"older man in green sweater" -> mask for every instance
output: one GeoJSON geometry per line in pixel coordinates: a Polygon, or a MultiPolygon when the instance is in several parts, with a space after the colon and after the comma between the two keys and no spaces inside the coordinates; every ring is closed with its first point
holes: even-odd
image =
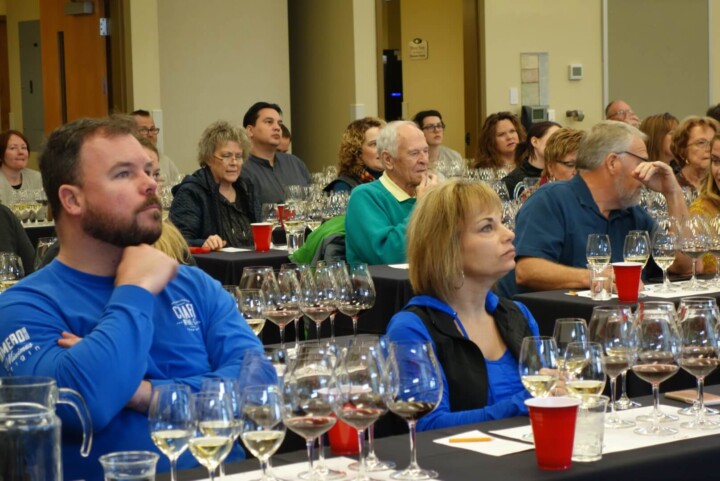
{"type": "Polygon", "coordinates": [[[346,238],[346,256],[349,263],[366,263],[372,265],[406,262],[406,227],[417,199],[421,198],[428,189],[437,184],[437,176],[428,172],[428,145],[422,132],[412,121],[395,121],[387,124],[380,132],[377,139],[377,148],[385,169],[383,175],[376,181],[358,186],[353,190],[348,203],[345,222],[346,238]]]}

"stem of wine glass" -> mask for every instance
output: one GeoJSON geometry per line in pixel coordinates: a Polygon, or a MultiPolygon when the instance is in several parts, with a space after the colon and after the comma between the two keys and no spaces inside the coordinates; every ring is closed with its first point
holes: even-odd
{"type": "Polygon", "coordinates": [[[295,334],[295,347],[297,351],[297,349],[299,345],[299,333],[300,329],[299,326],[299,322],[302,316],[300,316],[295,319],[294,318],[295,334]]]}
{"type": "Polygon", "coordinates": [[[221,462],[219,465],[219,474],[221,479],[224,479],[225,476],[224,463],[221,462]]]}
{"type": "Polygon", "coordinates": [[[324,435],[320,435],[318,438],[318,467],[321,469],[327,469],[327,468],[325,464],[324,447],[324,435]]]}
{"type": "Polygon", "coordinates": [[[316,320],[316,328],[317,340],[319,341],[321,337],[321,327],[322,321],[318,322],[316,320]]]}
{"type": "Polygon", "coordinates": [[[662,269],[663,281],[663,291],[669,291],[671,287],[669,279],[668,280],[667,268],[663,268],[665,269],[662,269]]]}
{"type": "Polygon", "coordinates": [[[353,329],[353,333],[354,337],[357,337],[357,329],[359,317],[359,313],[356,315],[352,316],[353,329]]]}
{"type": "Polygon", "coordinates": [[[171,481],[177,481],[177,457],[171,457],[170,459],[169,457],[171,472],[171,481]]]}
{"type": "Polygon", "coordinates": [[[715,284],[716,285],[720,284],[720,269],[718,269],[718,266],[720,266],[720,256],[713,256],[715,260],[716,267],[716,271],[715,275],[712,280],[715,284]]]}
{"type": "Polygon", "coordinates": [[[331,313],[329,318],[330,322],[331,338],[331,343],[335,343],[334,321],[337,313],[337,309],[331,313]]]}
{"type": "Polygon", "coordinates": [[[306,444],[308,456],[308,464],[309,468],[308,472],[313,474],[314,464],[314,450],[315,438],[306,441],[306,444]]]}
{"type": "Polygon", "coordinates": [[[266,458],[262,457],[264,458],[259,458],[262,476],[261,474],[261,481],[266,481],[267,479],[267,462],[266,458]]]}
{"type": "Polygon", "coordinates": [[[409,470],[419,470],[420,468],[417,462],[416,443],[416,422],[411,420],[412,421],[408,421],[410,444],[411,455],[410,460],[410,464],[408,467],[409,470]]]}
{"type": "Polygon", "coordinates": [[[692,259],[692,275],[691,279],[690,284],[691,287],[695,287],[697,283],[696,274],[696,259],[692,259]]]}
{"type": "Polygon", "coordinates": [[[368,427],[368,454],[366,460],[377,464],[378,460],[374,450],[374,424],[368,427]]]}
{"type": "Polygon", "coordinates": [[[364,452],[364,429],[357,429],[358,435],[359,458],[358,473],[357,480],[364,480],[366,477],[366,458],[364,452]]]}
{"type": "Polygon", "coordinates": [[[215,476],[214,469],[207,468],[208,470],[209,475],[208,477],[209,481],[213,481],[215,480],[215,476]]]}
{"type": "Polygon", "coordinates": [[[696,423],[700,425],[704,423],[705,410],[704,403],[704,377],[697,377],[697,387],[699,408],[696,419],[696,423]]]}
{"type": "Polygon", "coordinates": [[[627,397],[626,389],[627,385],[627,372],[623,372],[622,374],[621,372],[621,399],[625,397],[627,397]]]}
{"type": "Polygon", "coordinates": [[[285,335],[284,337],[285,326],[283,325],[281,326],[279,326],[279,327],[281,350],[285,351],[285,335]]]}
{"type": "Polygon", "coordinates": [[[652,431],[658,431],[660,428],[660,419],[662,414],[659,408],[659,383],[652,383],[653,401],[654,405],[653,414],[652,431]]]}
{"type": "Polygon", "coordinates": [[[610,383],[611,405],[611,414],[610,419],[615,420],[617,416],[615,407],[616,397],[616,386],[617,376],[613,377],[610,377],[610,383]]]}

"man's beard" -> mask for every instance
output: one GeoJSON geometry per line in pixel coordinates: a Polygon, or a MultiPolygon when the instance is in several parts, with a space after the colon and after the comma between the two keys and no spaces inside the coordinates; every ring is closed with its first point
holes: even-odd
{"type": "Polygon", "coordinates": [[[620,209],[626,209],[638,205],[640,200],[641,189],[637,189],[633,191],[628,190],[622,183],[624,179],[618,176],[615,180],[615,188],[618,199],[620,205],[620,209]]]}
{"type": "Polygon", "coordinates": [[[124,247],[142,244],[153,244],[160,236],[162,232],[162,215],[160,211],[152,212],[157,223],[151,227],[141,227],[138,223],[138,214],[149,206],[160,205],[159,199],[154,195],[149,197],[143,205],[135,211],[128,225],[121,225],[118,221],[107,214],[93,208],[89,208],[82,224],[84,231],[89,235],[97,239],[119,247],[124,247]]]}

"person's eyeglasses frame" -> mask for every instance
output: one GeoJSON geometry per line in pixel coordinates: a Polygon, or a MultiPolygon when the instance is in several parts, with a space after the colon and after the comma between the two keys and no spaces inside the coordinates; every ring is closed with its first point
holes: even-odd
{"type": "Polygon", "coordinates": [[[232,154],[233,153],[226,153],[221,155],[213,154],[215,158],[221,161],[225,164],[229,164],[233,160],[241,164],[244,160],[243,153],[232,154]]]}
{"type": "Polygon", "coordinates": [[[161,129],[156,127],[152,128],[147,128],[143,127],[138,129],[138,133],[139,133],[143,135],[155,135],[159,134],[160,130],[161,129]]]}
{"type": "Polygon", "coordinates": [[[443,121],[439,123],[423,125],[422,130],[427,131],[435,131],[444,130],[446,126],[443,121]]]}

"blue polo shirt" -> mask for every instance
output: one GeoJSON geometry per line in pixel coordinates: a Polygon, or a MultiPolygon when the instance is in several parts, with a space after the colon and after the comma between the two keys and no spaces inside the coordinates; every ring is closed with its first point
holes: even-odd
{"type": "MultiPolygon", "coordinates": [[[[607,219],[600,211],[587,185],[579,174],[569,181],[548,183],[544,185],[528,198],[518,213],[516,220],[515,238],[516,258],[527,257],[535,257],[574,267],[586,267],[586,245],[588,235],[594,233],[605,233],[609,235],[612,253],[612,262],[622,261],[625,236],[632,230],[645,230],[651,233],[655,222],[644,209],[638,206],[612,211],[607,219]]],[[[497,289],[501,296],[511,298],[516,294],[527,290],[516,285],[514,269],[499,281],[497,289]]]]}

